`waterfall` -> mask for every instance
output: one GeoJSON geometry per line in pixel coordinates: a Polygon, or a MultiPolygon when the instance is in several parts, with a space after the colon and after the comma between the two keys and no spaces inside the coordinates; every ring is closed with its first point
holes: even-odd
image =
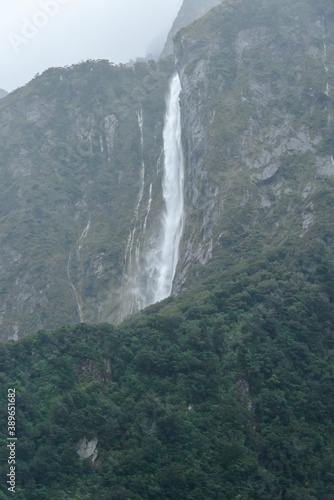
{"type": "Polygon", "coordinates": [[[143,231],[144,235],[146,233],[147,221],[148,217],[150,213],[152,201],[152,183],[150,184],[149,193],[149,198],[146,213],[143,227],[143,231]]]}
{"type": "MultiPolygon", "coordinates": [[[[179,246],[183,228],[183,219],[184,199],[183,195],[184,173],[184,164],[181,139],[181,114],[179,100],[181,85],[179,77],[176,73],[171,80],[169,92],[166,101],[166,110],[163,134],[164,148],[163,152],[164,162],[163,168],[162,191],[163,202],[161,212],[155,215],[155,220],[150,222],[148,218],[151,212],[151,206],[154,196],[151,183],[148,190],[148,199],[146,213],[142,222],[139,219],[139,207],[137,206],[134,219],[138,222],[130,233],[125,255],[125,269],[121,294],[121,306],[117,322],[147,306],[169,296],[171,291],[179,256],[179,246]]],[[[141,185],[139,200],[140,205],[144,195],[143,163],[142,162],[141,185]]],[[[137,115],[140,129],[142,133],[143,119],[142,112],[137,115]]],[[[141,146],[143,151],[143,137],[141,132],[141,146]]],[[[159,175],[159,157],[157,174],[159,175]]]]}
{"type": "Polygon", "coordinates": [[[183,213],[184,201],[183,194],[184,172],[184,164],[181,139],[181,117],[179,101],[179,97],[181,90],[181,85],[179,77],[176,73],[171,81],[170,92],[167,103],[167,109],[163,134],[164,144],[164,166],[163,189],[163,197],[165,204],[165,210],[163,215],[162,228],[162,237],[161,248],[158,250],[156,264],[156,287],[154,295],[154,302],[162,300],[170,295],[179,255],[179,246],[183,228],[183,213]]]}
{"type": "MultiPolygon", "coordinates": [[[[81,324],[84,322],[84,317],[81,304],[80,296],[71,278],[70,272],[70,268],[72,256],[72,252],[70,251],[67,264],[67,274],[69,283],[74,295],[77,305],[78,313],[81,324]]],[[[83,231],[77,243],[77,247],[76,254],[77,263],[80,263],[80,253],[84,245],[84,240],[86,237],[90,228],[91,221],[90,217],[88,223],[83,231]]]]}
{"type": "MultiPolygon", "coordinates": [[[[325,17],[324,15],[322,20],[323,36],[322,35],[323,42],[323,52],[324,56],[323,57],[324,61],[323,65],[327,80],[326,85],[326,89],[324,92],[326,96],[330,98],[330,84],[328,78],[328,74],[329,70],[327,54],[326,35],[326,22],[325,17]]],[[[328,111],[328,116],[327,121],[329,127],[332,118],[331,113],[331,101],[329,98],[328,111]]],[[[332,155],[331,158],[332,160],[332,155]]]]}
{"type": "Polygon", "coordinates": [[[143,125],[143,112],[142,107],[137,113],[138,125],[140,130],[141,146],[141,160],[140,181],[140,190],[138,204],[136,212],[138,213],[138,212],[143,195],[145,182],[145,173],[144,152],[144,146],[143,125]]]}
{"type": "Polygon", "coordinates": [[[130,232],[128,239],[125,255],[125,267],[132,267],[132,255],[133,245],[135,240],[135,236],[138,220],[138,216],[140,207],[144,192],[145,180],[145,167],[143,150],[144,146],[143,127],[143,111],[141,108],[137,113],[138,124],[140,131],[141,155],[140,180],[140,186],[139,195],[134,217],[134,224],[133,228],[130,232]]]}

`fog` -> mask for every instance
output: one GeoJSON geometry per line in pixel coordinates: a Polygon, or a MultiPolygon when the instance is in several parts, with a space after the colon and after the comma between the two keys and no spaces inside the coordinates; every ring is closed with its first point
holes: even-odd
{"type": "Polygon", "coordinates": [[[12,2],[3,2],[1,6],[0,31],[0,60],[1,68],[0,87],[9,91],[25,84],[37,74],[50,67],[69,65],[90,59],[107,59],[116,63],[123,63],[138,57],[145,57],[148,53],[159,52],[175,17],[182,4],[182,0],[120,0],[16,0],[12,2]]]}

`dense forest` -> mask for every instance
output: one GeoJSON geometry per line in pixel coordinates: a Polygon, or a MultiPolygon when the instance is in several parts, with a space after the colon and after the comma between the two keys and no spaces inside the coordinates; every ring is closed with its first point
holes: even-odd
{"type": "MultiPolygon", "coordinates": [[[[334,405],[333,354],[333,291],[334,271],[332,259],[315,247],[310,261],[305,253],[283,255],[284,250],[253,258],[250,265],[236,264],[223,272],[216,261],[203,268],[192,290],[153,306],[116,328],[107,324],[67,326],[53,332],[41,331],[16,343],[8,343],[2,351],[0,361],[2,400],[6,399],[8,387],[14,387],[17,393],[18,481],[16,498],[25,499],[157,499],[296,500],[333,499],[333,419],[334,405]],[[87,440],[98,439],[96,461],[84,460],[77,454],[83,437],[87,440]]],[[[2,430],[1,464],[6,463],[6,408],[2,404],[2,430]]],[[[2,483],[2,498],[8,498],[2,483]]]]}

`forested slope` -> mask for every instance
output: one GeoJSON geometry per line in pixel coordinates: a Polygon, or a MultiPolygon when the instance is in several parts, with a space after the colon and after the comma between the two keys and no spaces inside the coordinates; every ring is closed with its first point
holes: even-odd
{"type": "MultiPolygon", "coordinates": [[[[154,306],[116,328],[106,324],[91,326],[84,324],[51,332],[41,331],[36,335],[6,345],[1,354],[1,398],[5,400],[8,387],[15,387],[17,395],[17,498],[30,499],[165,499],[196,499],[309,500],[334,498],[333,481],[333,416],[334,406],[333,375],[333,264],[319,252],[310,257],[300,254],[283,256],[279,253],[264,254],[247,265],[239,264],[226,271],[205,268],[205,273],[192,290],[154,306]],[[77,453],[84,438],[89,442],[97,439],[97,460],[81,459],[77,453]]],[[[2,405],[2,438],[1,467],[6,463],[6,408],[2,405]]],[[[3,484],[3,498],[7,498],[3,484]]]]}

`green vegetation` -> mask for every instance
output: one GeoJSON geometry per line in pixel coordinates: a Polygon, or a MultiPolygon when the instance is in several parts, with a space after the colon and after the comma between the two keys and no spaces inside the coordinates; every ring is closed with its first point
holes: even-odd
{"type": "Polygon", "coordinates": [[[186,119],[183,133],[189,178],[187,215],[179,265],[180,275],[186,267],[186,287],[196,274],[197,254],[203,261],[204,248],[212,248],[213,256],[224,248],[223,266],[235,259],[246,259],[287,243],[299,246],[303,243],[296,236],[306,240],[322,239],[327,232],[333,233],[329,207],[333,185],[333,137],[332,80],[334,20],[332,2],[259,0],[227,0],[202,18],[181,30],[174,38],[178,68],[183,76],[186,90],[182,99],[182,109],[185,115],[196,107],[197,113],[194,127],[186,119]]]}
{"type": "MultiPolygon", "coordinates": [[[[318,246],[309,251],[293,251],[287,248],[261,255],[222,270],[218,260],[198,271],[201,277],[191,290],[153,306],[116,328],[106,324],[69,326],[53,332],[44,331],[3,347],[0,359],[1,399],[5,401],[8,387],[15,387],[17,394],[18,477],[16,498],[27,499],[153,499],[292,500],[333,499],[333,430],[334,394],[333,389],[334,269],[332,257],[318,246]],[[94,464],[78,457],[79,441],[83,438],[98,438],[98,457],[94,464]]],[[[1,468],[5,471],[6,409],[4,403],[1,407],[1,468]]]]}
{"type": "MultiPolygon", "coordinates": [[[[331,1],[249,0],[227,1],[176,36],[177,61],[186,84],[181,98],[186,162],[186,218],[179,265],[183,291],[145,310],[116,327],[106,323],[117,310],[124,252],[138,196],[141,147],[137,113],[143,107],[146,187],[154,183],[152,211],[158,210],[158,159],[161,153],[164,98],[174,63],[170,60],[136,64],[134,68],[116,67],[106,61],[88,62],[69,68],[53,68],[0,102],[0,145],[4,166],[0,173],[0,242],[4,250],[0,260],[3,330],[31,332],[40,324],[47,326],[36,334],[2,345],[0,356],[0,469],[4,478],[7,473],[7,389],[14,387],[17,393],[17,499],[30,500],[334,500],[334,348],[333,173],[331,156],[333,152],[332,90],[326,92],[333,65],[325,69],[324,56],[333,61],[334,10],[331,1]],[[78,457],[81,440],[91,440],[98,438],[96,461],[78,457]],[[70,279],[81,300],[86,322],[73,326],[79,319],[70,279]],[[204,266],[201,249],[210,242],[213,252],[204,266]],[[77,244],[89,220],[90,224],[87,236],[77,244]],[[104,125],[117,123],[116,135],[104,125]],[[115,139],[110,157],[110,138],[115,139]]],[[[9,498],[4,481],[0,485],[0,499],[9,498]]]]}
{"type": "Polygon", "coordinates": [[[0,176],[0,240],[3,250],[0,266],[0,289],[3,297],[2,338],[13,338],[16,332],[20,336],[36,331],[36,327],[55,328],[65,323],[75,323],[80,321],[77,303],[70,280],[75,287],[82,306],[84,319],[88,321],[108,321],[118,305],[118,292],[128,234],[137,202],[140,183],[141,149],[137,112],[142,107],[144,119],[144,151],[147,183],[155,178],[157,161],[161,153],[162,143],[162,127],[169,76],[173,70],[173,61],[138,63],[129,68],[102,61],[91,61],[65,68],[51,68],[0,102],[0,147],[2,166],[0,176]],[[87,236],[78,253],[78,241],[90,220],[90,226],[87,236]]]}

